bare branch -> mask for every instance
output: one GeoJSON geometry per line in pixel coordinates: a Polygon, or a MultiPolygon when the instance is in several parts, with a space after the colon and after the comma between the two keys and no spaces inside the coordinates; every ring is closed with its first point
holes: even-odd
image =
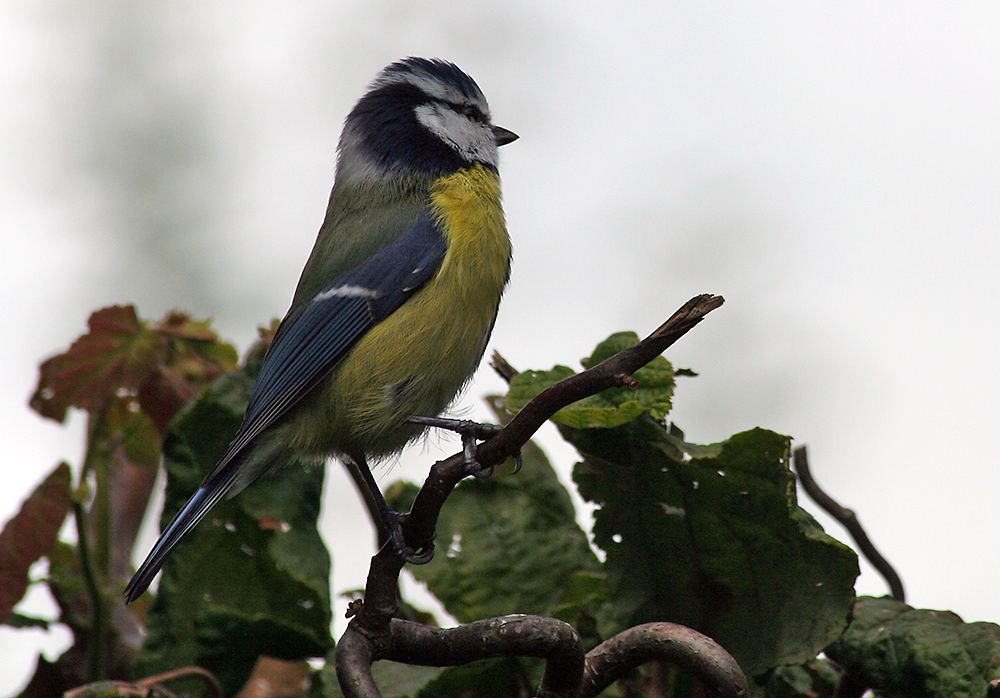
{"type": "Polygon", "coordinates": [[[458,666],[482,659],[504,656],[532,656],[547,660],[539,696],[551,698],[572,698],[579,687],[584,668],[584,652],[579,635],[569,624],[555,619],[525,614],[516,614],[471,622],[454,628],[444,629],[396,619],[392,620],[386,642],[379,642],[376,658],[429,666],[458,666]]]}
{"type": "Polygon", "coordinates": [[[695,675],[703,684],[713,698],[747,698],[750,694],[749,686],[736,661],[715,641],[687,627],[671,623],[660,622],[641,625],[625,630],[599,645],[588,653],[579,698],[592,698],[627,672],[650,661],[663,660],[677,665],[695,675]]]}
{"type": "Polygon", "coordinates": [[[879,552],[872,543],[853,510],[842,506],[820,488],[810,472],[806,446],[800,446],[793,451],[793,465],[801,483],[808,496],[818,505],[843,525],[852,537],[861,552],[884,578],[889,586],[892,598],[897,601],[905,602],[905,593],[902,581],[892,566],[879,552]]]}
{"type": "Polygon", "coordinates": [[[516,453],[547,420],[561,408],[606,389],[629,384],[633,373],[659,355],[700,322],[708,313],[722,305],[725,300],[720,296],[704,294],[690,300],[648,337],[593,367],[551,386],[539,394],[512,419],[499,434],[480,445],[477,452],[477,460],[484,467],[495,466],[516,453]]]}
{"type": "MultiPolygon", "coordinates": [[[[545,698],[589,698],[627,670],[652,659],[666,659],[691,669],[722,697],[748,696],[745,680],[732,658],[712,641],[691,630],[668,624],[653,624],[630,630],[596,648],[587,659],[588,678],[584,678],[584,657],[580,637],[572,627],[560,621],[536,616],[518,615],[482,620],[446,630],[393,618],[397,610],[397,581],[404,562],[388,543],[372,558],[363,603],[352,605],[348,615],[355,616],[336,648],[336,671],[346,698],[380,698],[371,674],[371,662],[382,659],[433,666],[451,666],[496,656],[534,656],[546,659],[546,669],[539,695],[545,698]],[[581,686],[589,686],[594,692],[581,692],[581,686]]],[[[692,299],[647,338],[599,364],[546,389],[521,410],[497,435],[479,445],[476,458],[482,468],[488,469],[519,452],[539,427],[560,408],[608,388],[636,384],[631,374],[652,360],[723,303],[723,298],[706,294],[692,299]]],[[[456,485],[470,473],[460,453],[433,465],[402,526],[407,543],[418,550],[431,545],[442,506],[456,485]]],[[[493,361],[501,375],[509,375],[512,369],[501,358],[493,361]]]]}
{"type": "Polygon", "coordinates": [[[372,653],[373,649],[370,637],[354,626],[356,621],[352,621],[347,630],[337,643],[335,654],[335,667],[338,681],[345,698],[382,698],[371,674],[372,653]]]}
{"type": "Polygon", "coordinates": [[[377,698],[381,695],[371,678],[371,662],[382,659],[424,666],[459,666],[483,659],[505,656],[532,656],[546,659],[547,663],[538,697],[543,698],[575,698],[583,674],[584,654],[580,637],[570,625],[554,619],[530,615],[517,614],[471,622],[454,628],[445,629],[393,618],[384,634],[375,635],[363,632],[351,625],[338,644],[336,659],[337,674],[346,698],[377,698]]]}
{"type": "Polygon", "coordinates": [[[490,365],[498,375],[508,384],[519,373],[499,352],[495,351],[492,355],[490,365]]]}

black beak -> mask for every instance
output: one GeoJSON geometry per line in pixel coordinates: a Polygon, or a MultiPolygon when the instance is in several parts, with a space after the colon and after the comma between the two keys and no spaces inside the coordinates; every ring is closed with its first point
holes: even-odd
{"type": "Polygon", "coordinates": [[[510,143],[518,139],[518,135],[511,131],[502,127],[493,125],[492,129],[496,144],[499,147],[510,143]]]}

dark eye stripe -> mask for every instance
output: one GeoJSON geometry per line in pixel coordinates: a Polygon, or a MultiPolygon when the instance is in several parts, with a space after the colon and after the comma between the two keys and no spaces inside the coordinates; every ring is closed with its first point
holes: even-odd
{"type": "Polygon", "coordinates": [[[461,105],[452,105],[457,112],[476,122],[484,122],[488,119],[478,107],[472,104],[463,104],[461,105]]]}

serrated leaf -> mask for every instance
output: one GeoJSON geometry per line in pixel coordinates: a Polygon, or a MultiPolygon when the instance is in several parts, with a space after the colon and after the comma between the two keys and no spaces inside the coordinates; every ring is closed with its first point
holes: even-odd
{"type": "MultiPolygon", "coordinates": [[[[450,495],[438,521],[437,554],[430,564],[409,568],[460,622],[513,613],[549,614],[559,603],[566,585],[575,573],[582,571],[597,572],[598,564],[584,533],[578,526],[571,501],[541,450],[529,442],[522,451],[523,467],[517,475],[500,469],[488,480],[467,479],[450,495]]],[[[386,496],[404,497],[391,490],[386,496]]]]}
{"type": "Polygon", "coordinates": [[[62,422],[68,409],[74,407],[94,411],[101,410],[111,398],[122,392],[137,393],[156,361],[157,337],[139,322],[134,306],[114,306],[95,311],[88,320],[88,332],[77,339],[67,351],[49,359],[41,365],[39,383],[30,401],[31,407],[43,416],[62,422]]]}
{"type": "Polygon", "coordinates": [[[57,541],[58,533],[71,507],[70,493],[71,477],[69,466],[61,462],[35,489],[23,503],[18,513],[5,524],[0,534],[0,619],[6,618],[27,590],[29,569],[37,561],[50,553],[57,541]]]}
{"type": "MultiPolygon", "coordinates": [[[[195,662],[215,673],[231,696],[243,684],[259,653],[288,660],[322,656],[330,643],[329,556],[316,529],[324,466],[293,461],[273,475],[264,477],[237,497],[220,502],[177,548],[166,563],[155,601],[149,612],[148,636],[137,664],[137,673],[153,673],[195,662]]],[[[186,406],[171,425],[163,448],[169,477],[161,526],[165,525],[223,453],[242,418],[253,380],[241,372],[223,377],[197,399],[186,406]]]]}
{"type": "MultiPolygon", "coordinates": [[[[670,412],[674,383],[673,369],[665,358],[658,357],[632,375],[638,382],[638,389],[613,388],[577,402],[553,414],[552,421],[573,428],[611,428],[623,425],[646,413],[658,420],[662,419],[670,412]]],[[[513,412],[517,412],[544,389],[574,374],[569,367],[557,366],[549,371],[524,371],[512,379],[505,406],[513,412]]],[[[613,335],[597,346],[591,357],[583,360],[584,367],[594,366],[640,340],[634,332],[621,332],[613,335]]]]}
{"type": "Polygon", "coordinates": [[[166,347],[163,360],[157,365],[139,394],[139,398],[145,412],[149,414],[161,431],[183,405],[191,399],[203,388],[221,375],[235,370],[238,359],[234,346],[220,340],[207,321],[194,321],[184,313],[173,312],[151,327],[166,347]]]}
{"type": "Polygon", "coordinates": [[[858,597],[851,624],[841,638],[827,649],[827,655],[868,687],[888,695],[904,695],[910,698],[984,698],[997,688],[990,683],[1000,681],[1000,625],[984,622],[964,623],[959,616],[951,612],[918,609],[887,598],[858,597]]]}
{"type": "Polygon", "coordinates": [[[62,422],[70,406],[98,413],[116,398],[134,397],[161,433],[177,411],[202,388],[220,375],[234,370],[237,358],[234,347],[219,340],[207,322],[193,321],[184,314],[175,312],[150,327],[139,319],[133,306],[114,306],[95,311],[88,320],[88,331],[76,340],[67,351],[42,363],[38,386],[30,401],[31,407],[44,416],[62,422]]]}
{"type": "Polygon", "coordinates": [[[714,638],[733,654],[748,675],[758,675],[775,666],[807,661],[833,641],[846,625],[853,598],[853,583],[858,573],[856,554],[827,535],[796,503],[794,479],[788,468],[789,438],[759,428],[730,438],[716,449],[698,450],[715,456],[692,457],[683,453],[679,439],[668,439],[664,427],[645,416],[619,429],[560,430],[585,458],[573,471],[582,496],[600,507],[595,513],[594,542],[607,552],[606,567],[611,612],[605,617],[612,631],[644,622],[661,620],[682,623],[714,638]]]}

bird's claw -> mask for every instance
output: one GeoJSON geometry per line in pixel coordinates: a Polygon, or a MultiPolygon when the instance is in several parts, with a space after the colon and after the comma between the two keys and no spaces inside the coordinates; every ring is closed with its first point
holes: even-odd
{"type": "Polygon", "coordinates": [[[406,542],[402,526],[408,515],[393,512],[386,516],[386,524],[389,534],[387,543],[391,544],[396,553],[407,563],[419,565],[426,564],[432,560],[435,550],[433,541],[429,542],[426,546],[415,550],[409,546],[406,542]]]}
{"type": "Polygon", "coordinates": [[[522,455],[519,448],[514,455],[515,464],[511,474],[516,474],[521,470],[523,466],[523,462],[522,455]]]}
{"type": "MultiPolygon", "coordinates": [[[[476,459],[477,442],[488,439],[497,434],[503,429],[500,425],[481,423],[470,420],[463,420],[440,417],[410,416],[406,421],[424,426],[440,428],[457,433],[461,436],[463,447],[463,461],[469,474],[480,479],[488,478],[493,475],[494,467],[482,467],[476,459]]],[[[515,466],[512,472],[517,473],[523,465],[519,450],[515,456],[515,466]]]]}

